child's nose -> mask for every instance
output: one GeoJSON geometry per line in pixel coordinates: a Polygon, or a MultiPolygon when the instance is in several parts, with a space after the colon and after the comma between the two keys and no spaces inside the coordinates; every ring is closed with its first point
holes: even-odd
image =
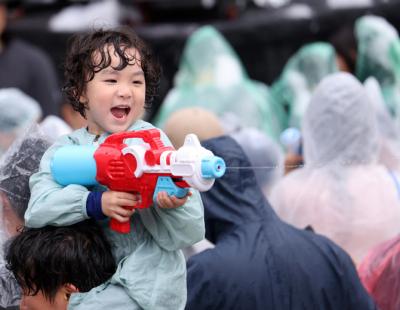
{"type": "Polygon", "coordinates": [[[131,88],[129,86],[125,85],[120,85],[119,89],[118,87],[117,95],[122,98],[126,99],[131,97],[132,95],[131,88]]]}

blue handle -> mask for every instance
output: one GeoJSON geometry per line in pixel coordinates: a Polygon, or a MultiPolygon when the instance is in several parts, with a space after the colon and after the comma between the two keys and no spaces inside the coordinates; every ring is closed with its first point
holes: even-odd
{"type": "Polygon", "coordinates": [[[173,181],[170,177],[158,177],[158,178],[154,192],[153,197],[153,202],[156,203],[157,198],[157,194],[162,191],[166,192],[170,196],[175,196],[179,198],[182,198],[186,196],[189,190],[190,189],[178,187],[173,181]]]}

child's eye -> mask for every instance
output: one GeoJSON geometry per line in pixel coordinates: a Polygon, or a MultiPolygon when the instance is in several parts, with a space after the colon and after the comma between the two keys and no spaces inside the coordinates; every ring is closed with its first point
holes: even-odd
{"type": "Polygon", "coordinates": [[[108,79],[106,80],[105,81],[105,82],[110,83],[116,83],[116,80],[114,79],[108,79]]]}
{"type": "Polygon", "coordinates": [[[143,84],[143,81],[141,80],[136,80],[134,81],[133,82],[133,83],[138,85],[143,84]]]}

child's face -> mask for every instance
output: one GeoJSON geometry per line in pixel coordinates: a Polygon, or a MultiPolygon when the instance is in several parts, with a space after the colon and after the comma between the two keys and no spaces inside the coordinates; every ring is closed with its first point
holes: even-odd
{"type": "Polygon", "coordinates": [[[69,301],[69,297],[72,293],[76,293],[80,291],[73,285],[71,284],[64,284],[58,289],[56,293],[53,301],[46,299],[45,295],[40,291],[35,295],[32,296],[23,294],[21,300],[20,306],[20,310],[67,310],[69,301]]]}
{"type": "MultiPolygon", "coordinates": [[[[81,97],[81,102],[87,103],[88,107],[86,114],[89,132],[93,134],[101,134],[104,132],[115,133],[125,131],[142,115],[144,108],[146,87],[144,73],[140,64],[140,54],[135,48],[127,49],[127,54],[131,56],[135,56],[136,61],[132,64],[119,71],[112,68],[118,66],[120,61],[119,57],[114,54],[114,48],[110,46],[109,51],[111,58],[111,65],[95,74],[93,79],[87,83],[85,92],[81,97]]],[[[95,54],[94,59],[99,56],[95,54]]]]}
{"type": "Polygon", "coordinates": [[[18,229],[23,226],[23,222],[17,215],[14,211],[14,210],[9,200],[6,195],[2,192],[0,190],[0,208],[2,208],[2,210],[0,210],[0,223],[3,223],[7,237],[10,236],[14,236],[18,233],[18,229]]]}
{"type": "Polygon", "coordinates": [[[68,306],[68,301],[60,291],[58,291],[55,297],[54,302],[51,302],[45,298],[45,296],[40,292],[33,296],[23,295],[21,301],[20,306],[20,310],[66,310],[68,306]]]}

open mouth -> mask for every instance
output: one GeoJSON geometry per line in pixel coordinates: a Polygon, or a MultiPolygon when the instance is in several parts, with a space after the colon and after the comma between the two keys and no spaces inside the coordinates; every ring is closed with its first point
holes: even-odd
{"type": "Polygon", "coordinates": [[[131,109],[130,107],[125,107],[117,106],[119,107],[115,107],[111,108],[111,112],[113,116],[119,119],[120,119],[128,115],[131,109]]]}

